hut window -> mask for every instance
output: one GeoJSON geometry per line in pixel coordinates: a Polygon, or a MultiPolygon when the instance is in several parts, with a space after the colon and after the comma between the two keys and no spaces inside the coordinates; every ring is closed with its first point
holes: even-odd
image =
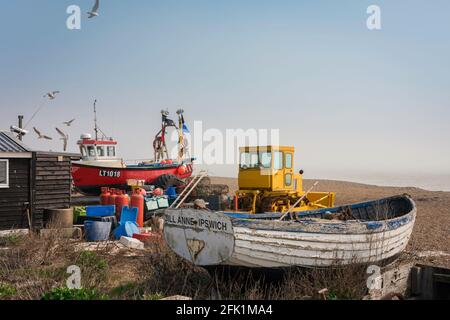
{"type": "Polygon", "coordinates": [[[9,161],[5,159],[4,160],[0,160],[0,188],[8,188],[9,186],[9,161]]]}

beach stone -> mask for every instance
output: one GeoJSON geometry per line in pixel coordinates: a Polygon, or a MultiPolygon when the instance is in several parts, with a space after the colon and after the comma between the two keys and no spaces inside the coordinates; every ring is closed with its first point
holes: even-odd
{"type": "Polygon", "coordinates": [[[144,248],[144,243],[137,239],[133,238],[126,237],[122,236],[119,241],[122,244],[128,248],[133,249],[143,250],[144,248]]]}
{"type": "Polygon", "coordinates": [[[176,296],[172,296],[161,299],[159,300],[192,300],[192,298],[184,296],[178,295],[174,295],[176,296]]]}

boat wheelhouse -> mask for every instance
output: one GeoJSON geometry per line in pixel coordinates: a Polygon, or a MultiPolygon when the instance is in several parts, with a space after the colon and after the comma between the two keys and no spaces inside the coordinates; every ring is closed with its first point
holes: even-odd
{"type": "Polygon", "coordinates": [[[113,167],[123,168],[125,165],[122,159],[117,156],[117,142],[111,138],[107,139],[93,139],[90,134],[82,134],[79,141],[77,143],[79,146],[82,157],[81,162],[86,165],[90,164],[98,166],[113,167]]]}

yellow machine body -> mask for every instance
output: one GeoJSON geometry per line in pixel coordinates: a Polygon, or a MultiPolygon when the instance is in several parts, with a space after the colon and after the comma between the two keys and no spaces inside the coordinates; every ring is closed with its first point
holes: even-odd
{"type": "Polygon", "coordinates": [[[244,147],[240,148],[240,160],[238,180],[239,190],[235,193],[239,201],[238,210],[242,210],[251,213],[274,212],[285,212],[290,209],[294,212],[330,207],[334,206],[335,193],[329,192],[319,192],[311,191],[306,196],[303,190],[303,181],[302,174],[295,172],[294,165],[295,147],[281,146],[260,146],[258,147],[244,147]],[[295,208],[291,208],[300,198],[305,195],[304,199],[295,208]]]}

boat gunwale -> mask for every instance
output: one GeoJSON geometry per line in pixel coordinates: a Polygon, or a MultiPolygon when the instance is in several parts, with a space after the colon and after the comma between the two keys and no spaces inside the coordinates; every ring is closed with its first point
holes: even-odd
{"type": "MultiPolygon", "coordinates": [[[[414,222],[417,214],[417,208],[415,202],[408,196],[405,195],[401,196],[396,196],[359,203],[349,206],[355,208],[366,206],[375,202],[385,201],[398,198],[402,198],[409,201],[412,209],[408,212],[402,215],[390,219],[380,220],[360,220],[334,221],[317,218],[305,218],[301,220],[293,221],[282,221],[260,217],[259,218],[257,213],[253,219],[243,218],[236,218],[236,214],[222,212],[231,218],[234,227],[242,227],[254,230],[260,230],[290,232],[329,234],[371,234],[384,232],[397,229],[404,225],[414,222]]],[[[328,211],[335,212],[340,208],[349,207],[344,205],[332,208],[321,209],[314,211],[309,211],[306,213],[320,214],[328,211]]]]}
{"type": "Polygon", "coordinates": [[[74,162],[73,161],[72,166],[76,166],[95,169],[101,169],[120,170],[158,170],[175,169],[181,166],[186,164],[186,163],[167,165],[159,165],[161,164],[153,165],[127,165],[124,167],[113,167],[92,165],[79,163],[78,162],[74,162]]]}

